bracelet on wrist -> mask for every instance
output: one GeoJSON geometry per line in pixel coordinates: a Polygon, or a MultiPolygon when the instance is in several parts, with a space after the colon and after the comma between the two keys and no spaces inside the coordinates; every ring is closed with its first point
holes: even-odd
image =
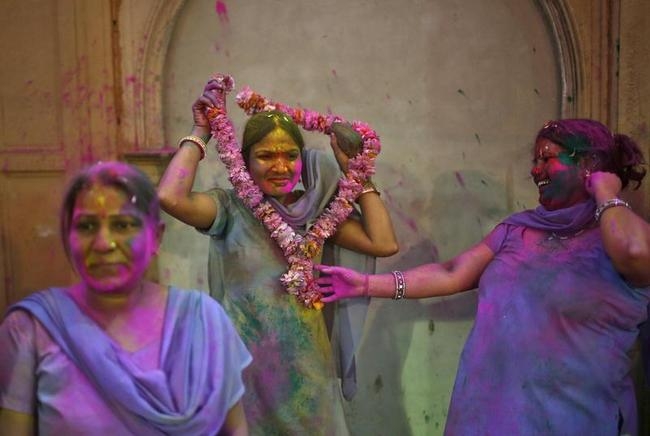
{"type": "Polygon", "coordinates": [[[405,298],[406,284],[402,271],[391,271],[394,278],[395,284],[395,293],[393,297],[394,300],[399,300],[405,298]]]}
{"type": "Polygon", "coordinates": [[[205,141],[200,137],[192,135],[188,135],[180,139],[178,145],[180,147],[186,142],[190,142],[194,144],[199,148],[201,155],[200,160],[204,159],[206,155],[206,151],[207,147],[205,141]]]}
{"type": "Polygon", "coordinates": [[[363,184],[363,188],[361,192],[358,195],[355,201],[358,202],[359,198],[363,195],[371,192],[375,193],[379,196],[381,195],[380,193],[374,184],[374,183],[368,180],[363,184]]]}
{"type": "Polygon", "coordinates": [[[595,212],[595,218],[596,222],[599,222],[602,215],[604,211],[610,208],[619,206],[623,206],[631,210],[631,206],[625,201],[615,197],[611,199],[605,201],[598,206],[595,212]]]}

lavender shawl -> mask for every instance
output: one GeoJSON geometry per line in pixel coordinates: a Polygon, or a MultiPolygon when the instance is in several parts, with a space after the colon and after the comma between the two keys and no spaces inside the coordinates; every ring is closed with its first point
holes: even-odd
{"type": "Polygon", "coordinates": [[[227,413],[244,392],[240,370],[250,362],[250,355],[241,342],[221,307],[207,295],[197,291],[169,290],[160,355],[160,369],[152,371],[143,371],[128,358],[128,354],[112,341],[98,325],[81,311],[64,289],[53,288],[33,294],[12,306],[9,310],[23,309],[29,312],[40,322],[63,351],[85,375],[121,422],[135,434],[215,434],[223,425],[227,413]]]}
{"type": "Polygon", "coordinates": [[[520,226],[546,231],[554,232],[560,235],[571,235],[583,229],[587,228],[593,224],[596,205],[594,201],[590,199],[567,208],[549,211],[540,205],[535,209],[523,211],[512,215],[504,220],[505,223],[520,226]]]}

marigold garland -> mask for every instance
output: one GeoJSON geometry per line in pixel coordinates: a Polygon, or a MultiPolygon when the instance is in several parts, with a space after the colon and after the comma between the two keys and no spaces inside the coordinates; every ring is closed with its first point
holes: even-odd
{"type": "MultiPolygon", "coordinates": [[[[270,202],[264,200],[264,194],[253,181],[246,167],[241,151],[241,147],[235,137],[233,125],[225,110],[225,95],[235,87],[232,76],[218,74],[214,79],[221,85],[217,107],[207,109],[206,114],[210,123],[212,134],[216,138],[218,155],[228,170],[230,181],[237,195],[259,221],[263,223],[272,238],[282,250],[289,267],[280,279],[287,292],[294,295],[305,306],[320,309],[325,304],[320,301],[320,293],[313,276],[313,260],[321,251],[325,240],[334,234],[339,225],[352,213],[354,201],[363,188],[363,184],[375,171],[374,161],[381,147],[378,135],[367,124],[357,121],[349,123],[362,137],[362,150],[349,160],[347,173],[339,179],[337,194],[307,232],[303,236],[286,223],[270,202]]],[[[277,110],[286,114],[306,130],[329,134],[333,122],[346,122],[342,117],[332,114],[322,115],[317,112],[300,108],[294,108],[278,102],[270,101],[246,87],[236,95],[237,104],[249,115],[262,111],[277,110]]]]}

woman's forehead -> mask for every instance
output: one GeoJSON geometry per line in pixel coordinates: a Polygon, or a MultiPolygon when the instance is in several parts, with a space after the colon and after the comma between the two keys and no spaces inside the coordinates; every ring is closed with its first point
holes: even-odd
{"type": "Polygon", "coordinates": [[[129,201],[127,194],[119,188],[113,186],[97,183],[93,183],[80,191],[76,198],[74,206],[75,210],[82,209],[91,210],[102,209],[133,210],[137,209],[131,200],[129,201]]]}
{"type": "Polygon", "coordinates": [[[256,150],[263,149],[270,149],[280,151],[289,151],[295,149],[299,149],[299,147],[288,133],[279,127],[269,133],[252,147],[256,150]]]}

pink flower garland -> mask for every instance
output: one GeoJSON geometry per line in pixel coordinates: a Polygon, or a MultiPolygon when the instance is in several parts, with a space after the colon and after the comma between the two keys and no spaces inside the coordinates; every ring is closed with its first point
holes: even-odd
{"type": "MultiPolygon", "coordinates": [[[[240,146],[235,138],[233,126],[225,111],[225,95],[234,88],[234,80],[228,75],[216,75],[216,80],[222,84],[218,107],[207,109],[206,114],[210,123],[212,134],[217,139],[217,151],[229,174],[229,179],[233,186],[238,197],[265,226],[273,239],[282,250],[289,267],[287,272],[279,279],[289,294],[295,295],[297,299],[307,307],[322,308],[319,289],[314,280],[313,269],[313,260],[320,252],[326,239],[332,236],[338,227],[352,212],[354,201],[363,188],[363,182],[373,174],[375,169],[374,161],[381,148],[379,139],[374,130],[364,123],[357,121],[351,123],[352,127],[361,135],[363,146],[359,154],[349,160],[347,173],[338,180],[338,193],[304,236],[299,234],[288,224],[268,201],[264,200],[264,195],[260,189],[253,181],[245,165],[240,146]]],[[[269,101],[246,87],[236,97],[237,104],[249,115],[262,111],[277,110],[291,116],[295,123],[310,131],[319,131],[328,135],[333,122],[344,122],[343,118],[332,114],[325,116],[313,111],[290,107],[281,103],[269,101]]]]}

